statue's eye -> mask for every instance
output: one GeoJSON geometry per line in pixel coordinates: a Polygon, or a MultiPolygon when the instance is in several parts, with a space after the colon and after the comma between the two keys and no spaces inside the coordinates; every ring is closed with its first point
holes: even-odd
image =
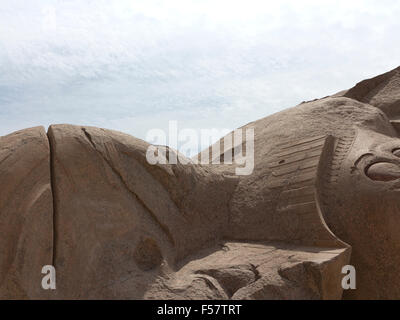
{"type": "Polygon", "coordinates": [[[400,148],[397,148],[393,150],[393,154],[398,157],[400,157],[400,148]]]}
{"type": "MultiPolygon", "coordinates": [[[[400,179],[400,167],[397,165],[392,163],[386,162],[379,162],[381,163],[376,163],[367,168],[366,173],[369,178],[376,181],[390,181],[398,179],[400,179]]],[[[400,153],[400,148],[399,150],[399,155],[400,153]]]]}

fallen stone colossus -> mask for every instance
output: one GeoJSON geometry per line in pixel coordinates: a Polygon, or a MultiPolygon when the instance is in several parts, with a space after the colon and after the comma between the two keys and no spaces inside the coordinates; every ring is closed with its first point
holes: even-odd
{"type": "MultiPolygon", "coordinates": [[[[235,164],[206,165],[196,164],[149,164],[146,160],[147,143],[123,133],[86,126],[51,125],[46,133],[42,126],[23,130],[0,137],[0,298],[5,299],[331,299],[400,298],[400,129],[400,67],[380,76],[360,82],[353,88],[331,96],[301,104],[244,126],[254,129],[254,172],[247,176],[235,176],[235,164]],[[42,290],[43,265],[54,265],[57,273],[57,290],[42,290]],[[350,264],[356,269],[357,289],[342,290],[342,267],[350,264]]],[[[222,147],[221,160],[230,152],[222,147]]]]}

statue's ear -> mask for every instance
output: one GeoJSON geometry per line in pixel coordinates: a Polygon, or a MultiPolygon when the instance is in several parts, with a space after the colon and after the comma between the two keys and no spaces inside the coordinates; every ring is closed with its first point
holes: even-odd
{"type": "Polygon", "coordinates": [[[397,132],[400,137],[400,120],[391,120],[390,122],[394,128],[397,132]]]}

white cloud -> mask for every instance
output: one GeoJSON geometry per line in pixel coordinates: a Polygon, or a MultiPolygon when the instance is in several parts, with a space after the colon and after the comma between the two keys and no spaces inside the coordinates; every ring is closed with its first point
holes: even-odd
{"type": "Polygon", "coordinates": [[[147,130],[171,120],[178,120],[193,128],[210,127],[234,128],[305,100],[323,96],[348,87],[360,80],[399,66],[400,46],[397,39],[400,28],[400,3],[396,1],[347,1],[283,0],[279,1],[187,0],[154,1],[110,0],[43,0],[39,2],[16,0],[0,0],[0,135],[32,124],[71,123],[97,125],[127,132],[143,138],[147,130]]]}

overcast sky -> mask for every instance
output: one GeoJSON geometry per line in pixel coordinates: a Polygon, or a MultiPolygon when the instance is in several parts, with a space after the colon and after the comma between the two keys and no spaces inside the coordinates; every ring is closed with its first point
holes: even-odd
{"type": "Polygon", "coordinates": [[[162,1],[140,0],[0,0],[0,135],[27,127],[57,123],[67,123],[98,126],[123,131],[141,138],[152,128],[166,128],[169,120],[177,120],[179,128],[223,128],[232,129],[306,100],[325,96],[350,87],[360,80],[388,71],[400,65],[400,1],[312,0],[275,1],[175,0],[162,1]]]}

